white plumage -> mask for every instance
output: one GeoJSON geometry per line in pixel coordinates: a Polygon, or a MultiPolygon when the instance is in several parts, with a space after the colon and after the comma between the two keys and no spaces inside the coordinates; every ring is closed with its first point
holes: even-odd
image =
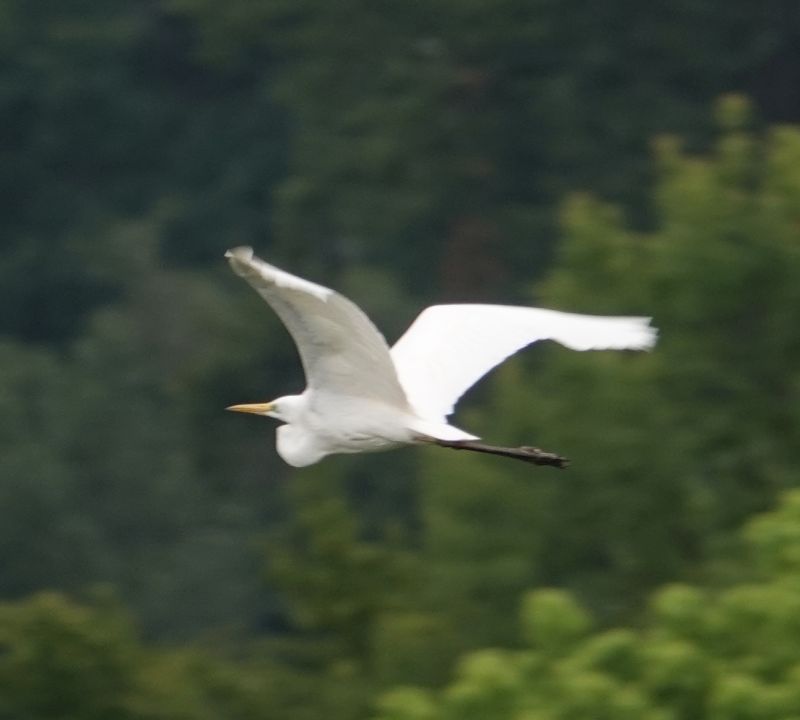
{"type": "Polygon", "coordinates": [[[306,373],[307,388],[302,395],[281,397],[272,402],[230,406],[231,410],[272,416],[286,423],[277,430],[277,449],[284,461],[295,466],[307,466],[330,454],[374,451],[405,444],[439,441],[452,447],[519,456],[519,452],[470,443],[478,438],[449,424],[446,419],[463,393],[499,363],[522,348],[538,340],[552,339],[574,350],[605,349],[647,349],[653,347],[657,335],[648,318],[588,316],[534,308],[488,305],[442,305],[429,307],[421,313],[391,350],[379,330],[354,303],[332,290],[282,271],[255,257],[251,248],[239,247],[225,253],[235,273],[243,277],[274,309],[295,341],[306,373]]]}

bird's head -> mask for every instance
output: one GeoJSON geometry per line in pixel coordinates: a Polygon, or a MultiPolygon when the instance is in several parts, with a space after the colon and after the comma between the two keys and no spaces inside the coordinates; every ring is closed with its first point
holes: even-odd
{"type": "Polygon", "coordinates": [[[296,417],[300,408],[301,396],[284,396],[270,402],[263,403],[243,404],[233,405],[225,408],[230,411],[241,412],[271,417],[283,422],[290,422],[296,417]]]}

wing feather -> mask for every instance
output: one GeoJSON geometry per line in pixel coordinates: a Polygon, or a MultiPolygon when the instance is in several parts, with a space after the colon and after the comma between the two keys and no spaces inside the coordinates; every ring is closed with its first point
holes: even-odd
{"type": "Polygon", "coordinates": [[[413,409],[423,418],[440,421],[453,412],[455,404],[462,394],[493,368],[515,352],[538,340],[552,339],[573,350],[606,349],[648,349],[655,344],[656,332],[649,324],[650,318],[588,316],[544,309],[491,305],[440,305],[430,307],[422,312],[393,347],[391,353],[400,382],[413,409]]]}
{"type": "Polygon", "coordinates": [[[364,312],[348,299],[330,289],[287,273],[257,258],[250,247],[240,247],[228,251],[226,255],[235,273],[245,279],[270,305],[286,327],[296,344],[304,369],[308,386],[317,396],[338,395],[368,398],[406,409],[408,404],[396,374],[386,341],[364,312]]]}

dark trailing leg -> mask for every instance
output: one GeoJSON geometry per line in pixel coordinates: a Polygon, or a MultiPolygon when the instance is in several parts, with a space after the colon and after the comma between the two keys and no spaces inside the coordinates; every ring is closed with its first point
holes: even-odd
{"type": "Polygon", "coordinates": [[[569,463],[568,459],[553,453],[547,452],[535,447],[524,446],[512,448],[493,446],[470,440],[460,441],[449,441],[437,439],[430,439],[433,443],[439,446],[459,450],[467,450],[513,458],[537,465],[556,467],[562,469],[566,468],[569,463]]]}

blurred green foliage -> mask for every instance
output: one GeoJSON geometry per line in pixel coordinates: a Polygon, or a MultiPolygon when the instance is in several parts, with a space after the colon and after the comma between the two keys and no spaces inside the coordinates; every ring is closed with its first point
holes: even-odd
{"type": "Polygon", "coordinates": [[[797,717],[800,712],[800,692],[798,688],[800,661],[800,577],[794,564],[783,564],[780,558],[798,553],[797,532],[800,496],[796,490],[787,494],[778,510],[755,518],[744,530],[745,555],[740,561],[740,570],[748,579],[720,591],[682,584],[667,585],[653,595],[637,628],[591,631],[588,616],[567,592],[543,589],[524,595],[519,621],[526,646],[517,650],[480,650],[462,657],[450,682],[437,691],[406,687],[383,694],[374,717],[384,720],[443,720],[453,718],[487,718],[499,720],[550,718],[561,720],[707,718],[717,720],[761,720],[797,717]],[[776,532],[786,541],[780,547],[773,542],[776,532]]]}
{"type": "Polygon", "coordinates": [[[724,720],[800,717],[798,635],[800,502],[796,494],[800,428],[800,343],[795,312],[800,300],[800,43],[800,18],[791,2],[671,2],[670,7],[517,0],[408,4],[267,0],[40,3],[0,0],[0,109],[6,122],[0,143],[0,609],[0,718],[271,718],[291,720],[585,719],[724,720]],[[450,300],[540,304],[583,312],[653,315],[662,337],[652,355],[582,354],[539,346],[511,361],[466,399],[455,421],[497,442],[538,444],[573,458],[568,474],[430,449],[328,460],[304,471],[288,470],[275,456],[269,424],[222,414],[225,405],[298,391],[303,381],[292,343],[271,312],[224,268],[223,250],[242,242],[301,275],[332,284],[361,304],[393,340],[426,302],[450,300]]]}

